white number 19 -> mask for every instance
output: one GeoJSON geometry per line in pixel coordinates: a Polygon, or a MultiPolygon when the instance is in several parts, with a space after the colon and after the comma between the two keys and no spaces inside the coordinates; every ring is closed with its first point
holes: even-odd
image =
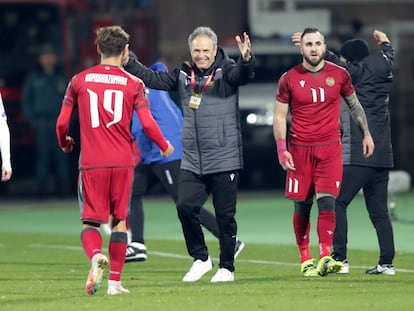
{"type": "MultiPolygon", "coordinates": [[[[105,125],[107,129],[112,125],[120,121],[122,117],[123,99],[123,92],[119,90],[112,90],[108,89],[104,91],[103,108],[108,112],[113,115],[113,120],[105,125]]],[[[87,89],[90,97],[90,108],[91,122],[92,128],[96,128],[100,126],[98,104],[98,94],[90,89],[87,89]]]]}

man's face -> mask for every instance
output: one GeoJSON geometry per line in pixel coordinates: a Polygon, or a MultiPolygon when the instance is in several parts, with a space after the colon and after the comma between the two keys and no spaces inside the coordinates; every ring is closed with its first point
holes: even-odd
{"type": "Polygon", "coordinates": [[[201,70],[205,70],[209,68],[214,62],[217,51],[217,49],[214,45],[212,39],[207,36],[203,36],[201,35],[194,38],[192,42],[191,49],[191,56],[193,61],[197,67],[197,68],[201,70]]]}
{"type": "Polygon", "coordinates": [[[325,56],[326,49],[326,45],[325,45],[323,36],[318,32],[316,33],[308,33],[303,36],[301,43],[301,51],[304,59],[307,63],[313,67],[317,67],[321,63],[325,56]]]}
{"type": "Polygon", "coordinates": [[[54,68],[57,62],[57,55],[52,52],[44,52],[46,53],[42,53],[39,57],[39,61],[41,65],[45,68],[54,68]]]}

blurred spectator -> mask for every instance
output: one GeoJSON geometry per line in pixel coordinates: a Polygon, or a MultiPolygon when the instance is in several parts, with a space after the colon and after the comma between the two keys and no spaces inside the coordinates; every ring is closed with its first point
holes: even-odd
{"type": "Polygon", "coordinates": [[[67,155],[62,152],[54,139],[51,138],[55,136],[55,123],[60,110],[60,106],[68,83],[68,79],[59,65],[57,55],[53,47],[49,45],[45,45],[40,48],[38,56],[38,61],[33,71],[29,73],[25,81],[23,89],[22,107],[26,120],[30,123],[35,135],[35,165],[36,189],[40,197],[49,195],[51,191],[61,196],[68,196],[70,188],[69,183],[70,179],[67,155]],[[53,178],[54,189],[49,184],[49,177],[53,178]]]}

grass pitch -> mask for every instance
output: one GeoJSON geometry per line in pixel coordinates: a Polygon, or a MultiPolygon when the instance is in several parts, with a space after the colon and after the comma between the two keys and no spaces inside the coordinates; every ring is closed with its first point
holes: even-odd
{"type": "MultiPolygon", "coordinates": [[[[365,275],[363,270],[376,264],[378,257],[376,238],[361,199],[357,197],[349,212],[350,229],[349,254],[351,273],[347,275],[329,275],[325,277],[301,278],[291,222],[291,203],[279,195],[258,196],[253,194],[240,197],[238,208],[239,237],[246,242],[246,247],[236,262],[235,283],[211,284],[209,280],[217,269],[218,241],[207,233],[208,246],[216,266],[198,282],[187,284],[180,280],[191,265],[173,205],[169,199],[152,199],[145,201],[146,223],[146,242],[149,252],[147,262],[125,264],[122,281],[123,285],[131,291],[131,295],[113,296],[106,295],[108,269],[98,292],[92,296],[86,295],[84,287],[90,265],[81,248],[79,239],[80,225],[76,201],[35,203],[31,202],[0,202],[0,310],[198,310],[202,311],[229,310],[349,310],[410,310],[414,302],[412,287],[414,280],[414,264],[411,238],[413,227],[414,211],[410,210],[410,202],[414,202],[414,194],[399,195],[397,207],[398,220],[394,225],[397,254],[394,263],[398,271],[395,276],[365,275]]],[[[316,238],[314,232],[311,237],[313,254],[317,254],[316,238]]],[[[107,236],[104,245],[109,241],[107,236]]]]}

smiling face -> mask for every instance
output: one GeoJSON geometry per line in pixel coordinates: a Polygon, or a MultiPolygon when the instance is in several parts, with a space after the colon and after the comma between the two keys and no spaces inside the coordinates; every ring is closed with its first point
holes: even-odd
{"type": "Polygon", "coordinates": [[[209,36],[199,35],[194,38],[191,43],[191,56],[193,61],[197,67],[199,69],[203,71],[207,69],[214,63],[217,52],[217,48],[214,44],[212,39],[209,36]]]}
{"type": "Polygon", "coordinates": [[[305,68],[312,71],[316,71],[322,68],[324,64],[324,59],[326,50],[326,46],[324,42],[324,38],[322,34],[318,32],[308,33],[304,35],[301,41],[301,51],[304,60],[303,64],[305,68]]]}

